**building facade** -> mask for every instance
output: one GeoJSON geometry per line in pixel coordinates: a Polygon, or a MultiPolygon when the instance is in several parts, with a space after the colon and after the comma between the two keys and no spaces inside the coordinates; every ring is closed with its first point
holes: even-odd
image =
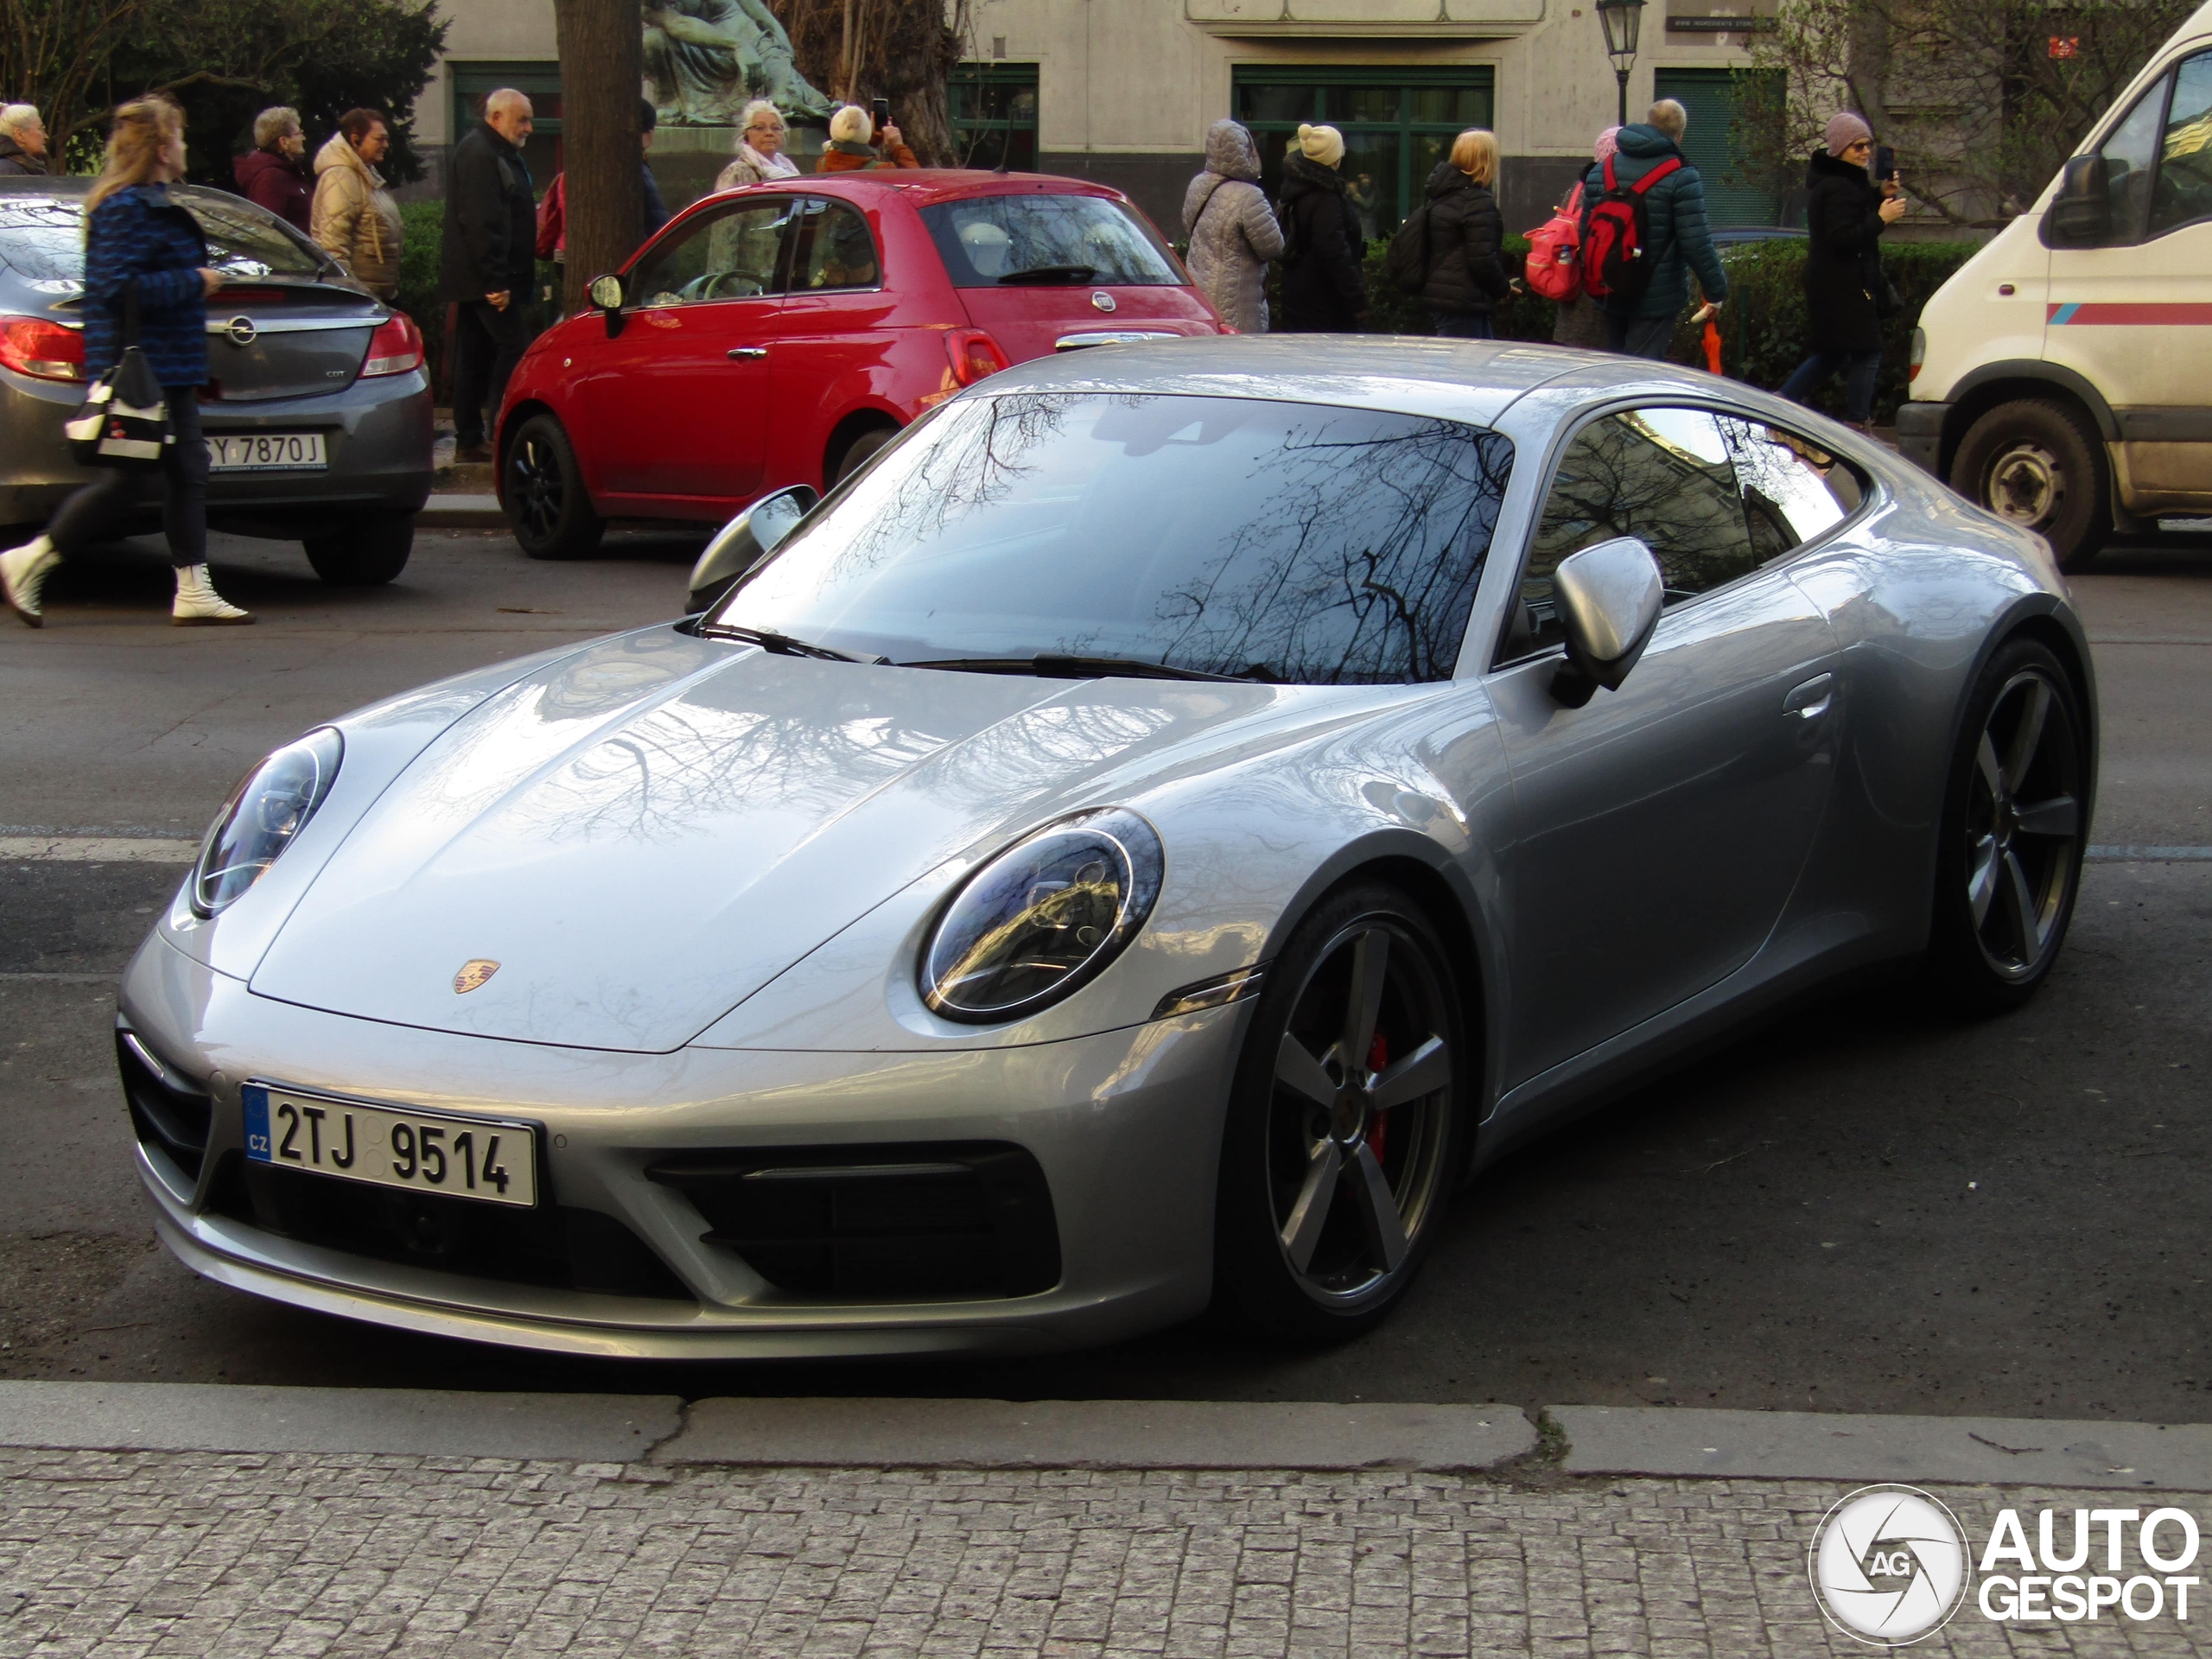
{"type": "MultiPolygon", "coordinates": [[[[1538,225],[1586,164],[1596,134],[1615,118],[1616,80],[1595,6],[1570,0],[971,0],[969,60],[952,91],[953,114],[970,163],[1088,176],[1127,190],[1171,236],[1209,124],[1231,114],[1255,130],[1272,171],[1300,122],[1327,121],[1346,135],[1345,171],[1370,232],[1384,237],[1416,200],[1428,171],[1465,126],[1493,128],[1503,155],[1499,194],[1511,230],[1538,225]]],[[[1751,35],[1774,0],[1649,0],[1628,92],[1631,120],[1659,96],[1679,98],[1692,113],[1686,149],[1704,174],[1717,223],[1772,223],[1780,204],[1735,181],[1731,127],[1751,35]]],[[[464,128],[491,87],[512,83],[533,94],[540,117],[531,162],[543,184],[558,152],[560,78],[550,0],[444,0],[452,23],[447,60],[417,108],[417,141],[435,156],[464,128]]],[[[719,166],[729,134],[662,129],[654,162],[672,200],[696,195],[719,166]]]]}

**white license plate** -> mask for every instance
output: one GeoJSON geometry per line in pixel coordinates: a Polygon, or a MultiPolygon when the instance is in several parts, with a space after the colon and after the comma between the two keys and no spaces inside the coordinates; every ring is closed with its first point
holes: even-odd
{"type": "Polygon", "coordinates": [[[388,1187],[524,1207],[535,1205],[535,1130],[521,1122],[408,1112],[250,1084],[241,1087],[247,1156],[254,1161],[388,1187]]]}
{"type": "Polygon", "coordinates": [[[213,472],[320,470],[327,468],[324,434],[317,433],[262,433],[217,435],[206,436],[213,472]]]}

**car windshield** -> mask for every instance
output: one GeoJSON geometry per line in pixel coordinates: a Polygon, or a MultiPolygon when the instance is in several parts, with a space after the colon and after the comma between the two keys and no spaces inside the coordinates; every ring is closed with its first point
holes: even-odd
{"type": "MultiPolygon", "coordinates": [[[[270,214],[244,200],[215,192],[181,186],[174,188],[174,198],[194,215],[207,241],[212,265],[233,277],[313,276],[327,266],[327,258],[270,214]]],[[[81,293],[84,270],[83,196],[0,194],[0,257],[41,291],[62,294],[81,293]]]]}
{"type": "Polygon", "coordinates": [[[1124,204],[1109,199],[1082,195],[1020,194],[968,198],[925,207],[921,213],[956,287],[1067,283],[1112,286],[1181,285],[1187,280],[1154,233],[1124,204]]]}
{"type": "Polygon", "coordinates": [[[1113,659],[1171,671],[1298,683],[1405,683],[1452,675],[1512,461],[1511,442],[1495,432],[1416,415],[1254,399],[1171,395],[1012,391],[954,402],[879,458],[731,592],[709,624],[780,634],[863,658],[1010,670],[1042,657],[1113,659]]]}

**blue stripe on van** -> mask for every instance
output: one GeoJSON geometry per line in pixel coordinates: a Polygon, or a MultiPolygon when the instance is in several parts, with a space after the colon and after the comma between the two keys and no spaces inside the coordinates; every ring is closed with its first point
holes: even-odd
{"type": "Polygon", "coordinates": [[[2080,308],[2080,302],[2071,302],[2060,305],[2049,317],[2050,326],[2063,326],[2068,323],[2080,308]]]}

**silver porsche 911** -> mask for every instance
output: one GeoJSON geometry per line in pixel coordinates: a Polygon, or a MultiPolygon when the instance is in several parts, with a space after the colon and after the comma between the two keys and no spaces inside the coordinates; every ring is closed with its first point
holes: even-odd
{"type": "Polygon", "coordinates": [[[1440,341],[1247,338],[1113,346],[1003,372],[940,406],[800,520],[762,503],[752,539],[774,547],[702,614],[457,677],[333,721],[272,754],[243,783],[124,985],[117,1040],[144,1185],[166,1244],[200,1274],[284,1302],[418,1330],[594,1355],[737,1357],[1010,1350],[1100,1342],[1219,1306],[1262,1331],[1323,1338],[1368,1328],[1406,1291],[1466,1183],[1500,1153],[1751,1015],[1852,969],[1901,962],[1965,1010],[2013,1006],[2046,977],[2067,931],[2092,804],[2097,723],[2087,644],[2048,550],[1857,435],[1745,386],[1661,365],[1541,346],[1440,341]]]}

